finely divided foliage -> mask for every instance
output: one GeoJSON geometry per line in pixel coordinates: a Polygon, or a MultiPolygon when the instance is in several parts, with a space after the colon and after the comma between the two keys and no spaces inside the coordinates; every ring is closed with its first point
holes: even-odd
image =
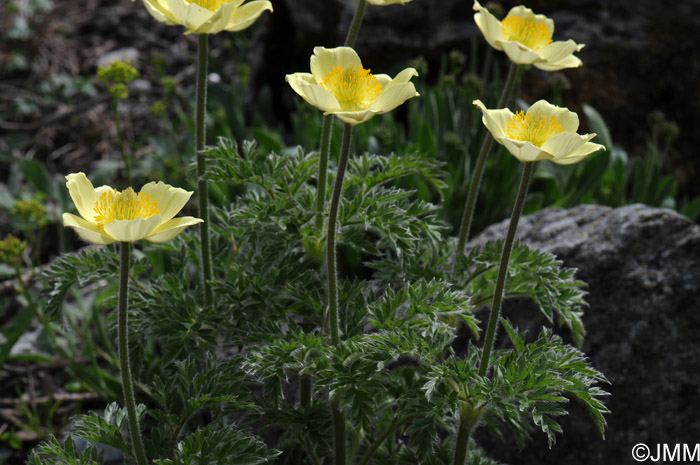
{"type": "MultiPolygon", "coordinates": [[[[417,200],[416,193],[399,187],[406,176],[422,176],[438,194],[445,188],[440,164],[419,153],[387,156],[359,155],[350,163],[339,217],[342,278],[340,282],[341,344],[328,346],[324,278],[319,269],[325,241],[314,225],[316,153],[307,154],[300,148],[284,155],[262,153],[251,143],[240,148],[226,139],[208,150],[208,179],[238,184],[240,193],[227,206],[214,208],[213,237],[216,303],[211,309],[198,305],[201,286],[189,278],[196,260],[197,235],[185,232],[169,243],[148,245],[133,269],[134,282],[131,287],[130,327],[136,379],[142,383],[142,415],[148,453],[160,464],[295,462],[292,456],[323,458],[332,454],[332,430],[327,413],[329,398],[344,411],[352,427],[354,462],[446,464],[454,446],[449,432],[465,407],[478,414],[479,421],[495,433],[508,426],[522,442],[537,428],[545,432],[552,444],[569,399],[577,399],[587,405],[602,434],[605,392],[595,385],[606,382],[579,351],[545,328],[532,343],[503,319],[512,347],[493,352],[493,371],[485,377],[477,375],[481,349],[470,344],[466,353],[454,353],[456,330],[463,325],[478,339],[484,326],[471,312],[490,301],[501,244],[492,243],[458,258],[454,274],[449,271],[450,247],[445,247],[445,226],[434,203],[417,200]],[[311,379],[311,403],[301,407],[294,389],[302,375],[311,379]],[[276,440],[266,446],[250,432],[275,432],[276,440]],[[363,257],[369,268],[353,266],[354,253],[363,257]]],[[[516,245],[505,296],[531,296],[550,322],[554,316],[571,330],[578,344],[582,337],[583,284],[551,254],[516,245]]],[[[48,309],[57,316],[69,287],[106,279],[116,269],[116,254],[108,249],[87,249],[63,256],[46,271],[48,309]]],[[[112,403],[101,416],[93,412],[78,419],[72,435],[115,447],[128,455],[132,454],[123,429],[125,412],[112,403]]],[[[77,455],[69,438],[62,448],[54,441],[35,450],[33,463],[61,463],[61,457],[70,456],[74,463],[101,463],[93,448],[77,455]]],[[[469,452],[470,463],[492,464],[475,446],[469,452]]]]}

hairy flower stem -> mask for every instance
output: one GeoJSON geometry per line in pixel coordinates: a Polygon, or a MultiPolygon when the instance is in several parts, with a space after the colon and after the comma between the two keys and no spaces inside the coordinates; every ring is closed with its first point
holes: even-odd
{"type": "MultiPolygon", "coordinates": [[[[348,160],[352,129],[352,125],[345,123],[343,129],[341,149],[335,181],[329,211],[327,237],[327,257],[329,300],[329,311],[331,342],[334,346],[340,343],[338,309],[339,304],[336,262],[336,224],[344,177],[348,160]]],[[[334,402],[332,408],[335,450],[335,465],[346,465],[346,433],[345,416],[334,402]]]]}
{"type": "Polygon", "coordinates": [[[358,0],[357,7],[349,30],[344,44],[347,47],[354,47],[364,15],[367,4],[367,0],[358,0]]]}
{"type": "Polygon", "coordinates": [[[323,215],[325,204],[327,176],[328,162],[330,150],[330,145],[332,129],[333,115],[324,115],[321,138],[319,166],[316,205],[316,216],[315,221],[316,229],[321,230],[323,223],[323,215]]]}
{"type": "Polygon", "coordinates": [[[468,449],[470,435],[472,427],[471,423],[460,420],[457,436],[457,440],[455,450],[453,465],[464,465],[468,449]]]}
{"type": "Polygon", "coordinates": [[[127,181],[127,185],[132,185],[132,184],[129,155],[127,153],[122,129],[118,109],[118,103],[119,99],[116,97],[112,97],[112,104],[116,129],[123,160],[126,179],[127,181]]]}
{"type": "Polygon", "coordinates": [[[508,264],[518,224],[523,208],[531,176],[534,169],[534,162],[526,162],[524,165],[519,189],[516,199],[503,248],[496,283],[488,325],[484,341],[482,356],[479,368],[479,376],[485,376],[488,368],[491,353],[495,337],[502,301],[505,281],[507,273],[508,264]]]}
{"type": "MultiPolygon", "coordinates": [[[[463,252],[470,233],[474,210],[489,150],[493,141],[493,137],[489,131],[487,131],[478,156],[474,169],[472,179],[470,185],[460,226],[457,248],[455,254],[455,264],[456,262],[456,257],[463,252]]],[[[517,64],[511,63],[505,85],[498,103],[498,108],[504,108],[509,100],[513,90],[518,68],[517,64]]]]}
{"type": "Polygon", "coordinates": [[[200,225],[201,257],[204,288],[205,306],[210,307],[213,303],[213,298],[210,281],[213,277],[210,246],[210,219],[208,203],[208,185],[204,176],[206,168],[206,159],[202,151],[205,145],[205,124],[207,89],[208,47],[208,34],[200,34],[198,38],[198,58],[195,124],[195,147],[197,166],[199,205],[199,216],[203,221],[200,225]]]}
{"type": "Polygon", "coordinates": [[[120,368],[125,405],[127,409],[130,436],[135,457],[138,465],[147,465],[146,453],[142,439],[136,408],[130,363],[128,341],[128,287],[130,260],[130,250],[131,244],[127,242],[120,242],[120,267],[118,313],[118,347],[120,368]]]}

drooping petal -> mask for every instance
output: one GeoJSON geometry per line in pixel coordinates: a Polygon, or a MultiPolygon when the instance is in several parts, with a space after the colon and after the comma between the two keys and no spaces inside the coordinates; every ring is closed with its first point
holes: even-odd
{"type": "Polygon", "coordinates": [[[151,234],[162,222],[160,215],[154,215],[148,218],[140,217],[133,220],[115,220],[108,224],[104,225],[104,230],[108,235],[121,242],[133,242],[144,238],[151,234]]]}
{"type": "Polygon", "coordinates": [[[93,221],[94,217],[94,209],[97,199],[94,187],[83,172],[66,175],[67,182],[66,185],[69,191],[70,196],[80,215],[87,221],[93,221]]]}
{"type": "Polygon", "coordinates": [[[270,1],[262,0],[257,0],[245,4],[238,9],[225,27],[224,29],[231,31],[240,31],[252,25],[261,15],[265,11],[274,11],[270,1]]]}
{"type": "Polygon", "coordinates": [[[555,117],[561,126],[562,130],[565,132],[571,132],[575,133],[578,129],[579,125],[579,119],[577,114],[571,111],[566,108],[555,106],[544,100],[539,100],[532,105],[528,110],[528,113],[539,113],[545,115],[550,115],[555,117]]]}
{"type": "Polygon", "coordinates": [[[473,9],[478,12],[474,16],[474,20],[484,37],[491,46],[498,50],[503,50],[501,43],[506,40],[502,27],[501,22],[497,19],[485,8],[480,5],[478,1],[474,1],[473,9]]]}
{"type": "Polygon", "coordinates": [[[203,222],[201,219],[189,216],[187,217],[183,217],[175,218],[163,223],[150,234],[146,239],[151,242],[164,242],[170,240],[176,236],[186,228],[195,224],[203,222]]]}
{"type": "Polygon", "coordinates": [[[349,47],[339,47],[331,49],[327,49],[323,47],[314,47],[314,53],[310,60],[310,69],[313,76],[317,83],[321,83],[335,67],[342,67],[346,68],[352,65],[362,67],[361,61],[355,50],[349,47]]]}
{"type": "Polygon", "coordinates": [[[475,105],[482,111],[482,122],[497,140],[506,137],[504,132],[508,126],[508,122],[512,120],[514,115],[509,109],[488,110],[481,101],[477,99],[472,102],[475,105]]]}
{"type": "Polygon", "coordinates": [[[514,41],[500,41],[501,48],[513,63],[520,64],[532,64],[542,60],[538,54],[538,53],[518,42],[514,41]]]}
{"type": "Polygon", "coordinates": [[[95,244],[104,245],[115,242],[115,240],[101,231],[95,223],[91,223],[81,218],[69,213],[63,213],[62,217],[64,226],[73,228],[80,238],[87,242],[95,244]]]}
{"type": "Polygon", "coordinates": [[[142,187],[140,192],[148,196],[150,195],[151,200],[155,202],[162,222],[166,222],[172,218],[186,205],[193,193],[180,188],[173,187],[160,181],[148,183],[142,187]]]}
{"type": "Polygon", "coordinates": [[[378,113],[385,113],[392,110],[402,104],[407,100],[413,97],[419,96],[419,94],[416,90],[414,84],[411,82],[404,82],[402,83],[389,85],[375,100],[370,106],[369,109],[378,113]]]}

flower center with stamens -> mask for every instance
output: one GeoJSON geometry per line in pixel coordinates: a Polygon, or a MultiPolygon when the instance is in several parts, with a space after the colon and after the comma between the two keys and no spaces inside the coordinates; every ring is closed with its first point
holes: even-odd
{"type": "Polygon", "coordinates": [[[537,113],[530,113],[526,114],[521,110],[514,115],[512,120],[508,122],[505,134],[508,138],[521,141],[529,141],[535,146],[539,147],[552,137],[563,132],[561,125],[558,121],[555,116],[548,116],[537,113]]]}
{"type": "Polygon", "coordinates": [[[379,82],[376,77],[371,74],[369,69],[365,69],[355,65],[351,65],[345,68],[341,66],[334,67],[322,81],[320,85],[336,97],[343,111],[354,111],[363,110],[369,107],[372,103],[382,92],[382,86],[379,82]]]}
{"type": "Polygon", "coordinates": [[[211,11],[216,11],[221,8],[224,3],[228,3],[233,0],[186,0],[189,4],[194,3],[201,7],[207,9],[211,11]]]}
{"type": "Polygon", "coordinates": [[[156,201],[151,200],[151,194],[135,193],[133,189],[130,187],[120,193],[116,189],[105,192],[98,198],[94,207],[95,215],[94,219],[100,229],[116,220],[134,220],[140,217],[147,218],[160,213],[156,201]]]}
{"type": "Polygon", "coordinates": [[[534,15],[525,17],[517,16],[511,16],[504,19],[501,24],[503,32],[507,40],[519,42],[532,50],[537,50],[546,45],[552,42],[551,37],[551,32],[547,27],[545,23],[536,19],[534,15]]]}

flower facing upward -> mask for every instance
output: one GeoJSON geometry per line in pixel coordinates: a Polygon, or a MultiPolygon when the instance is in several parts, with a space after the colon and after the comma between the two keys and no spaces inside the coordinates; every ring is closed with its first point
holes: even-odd
{"type": "Polygon", "coordinates": [[[151,182],[143,186],[138,194],[130,187],[120,192],[108,186],[103,186],[95,189],[83,172],[66,175],[69,193],[81,217],[68,213],[63,214],[64,226],[73,228],[83,240],[96,244],[108,244],[116,241],[133,242],[144,238],[152,242],[164,242],[173,238],[187,227],[203,221],[193,217],[173,218],[186,204],[192,193],[160,182],[151,182]]]}
{"type": "Polygon", "coordinates": [[[273,11],[271,2],[266,0],[256,0],[244,4],[245,0],[143,0],[145,7],[156,20],[171,25],[182,25],[187,29],[186,34],[214,34],[224,30],[231,31],[238,31],[251,26],[265,10],[273,11]]]}
{"type": "Polygon", "coordinates": [[[517,64],[532,64],[536,67],[548,71],[553,71],[581,66],[582,62],[573,53],[581,50],[585,45],[576,43],[572,40],[551,42],[554,29],[554,22],[549,18],[543,15],[535,15],[532,10],[523,6],[519,6],[512,8],[504,20],[500,21],[475,0],[473,9],[477,12],[474,16],[475,21],[488,43],[497,50],[503,51],[507,54],[511,61],[517,64]]]}
{"type": "Polygon", "coordinates": [[[505,146],[512,155],[524,162],[530,162],[542,160],[549,160],[563,165],[576,163],[595,151],[605,148],[601,145],[589,142],[596,134],[580,135],[576,133],[579,125],[578,116],[567,109],[555,106],[543,100],[538,101],[529,108],[527,112],[520,111],[514,114],[508,109],[488,110],[481,101],[475,99],[474,103],[482,112],[482,121],[497,142],[505,146]]]}
{"type": "Polygon", "coordinates": [[[286,80],[295,91],[308,102],[328,114],[333,114],[343,121],[354,125],[368,120],[377,114],[387,113],[403,103],[408,99],[419,95],[410,79],[418,74],[414,68],[403,69],[394,79],[384,74],[373,75],[369,69],[364,69],[358,55],[351,47],[341,47],[330,49],[316,47],[310,61],[311,73],[295,73],[286,76],[286,80]]]}
{"type": "Polygon", "coordinates": [[[379,6],[383,6],[395,4],[399,4],[403,5],[413,0],[368,0],[368,3],[379,6]]]}

